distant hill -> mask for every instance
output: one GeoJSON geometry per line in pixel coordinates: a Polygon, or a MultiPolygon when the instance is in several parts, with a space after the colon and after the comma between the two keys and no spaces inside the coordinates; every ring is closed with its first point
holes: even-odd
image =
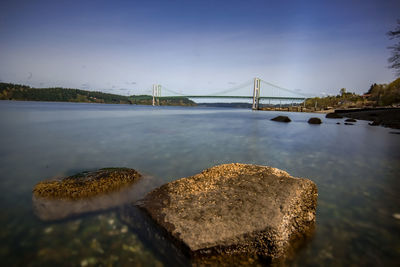
{"type": "MultiPolygon", "coordinates": [[[[69,89],[57,87],[53,88],[33,88],[28,86],[9,83],[0,83],[0,100],[40,101],[69,102],[103,103],[114,104],[131,104],[152,105],[152,96],[147,95],[131,96],[125,96],[100,92],[76,89],[69,89]]],[[[197,104],[185,97],[162,97],[160,100],[160,105],[177,105],[192,106],[197,104]]]]}

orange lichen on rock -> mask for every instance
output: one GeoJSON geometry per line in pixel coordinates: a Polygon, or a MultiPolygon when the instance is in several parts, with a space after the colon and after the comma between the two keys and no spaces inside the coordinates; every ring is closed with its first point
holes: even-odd
{"type": "Polygon", "coordinates": [[[115,191],[121,188],[131,184],[139,179],[142,175],[135,170],[127,168],[104,168],[97,171],[91,172],[84,172],[57,180],[49,180],[40,182],[36,184],[33,190],[33,194],[37,197],[64,199],[79,199],[91,197],[104,193],[115,191]]]}

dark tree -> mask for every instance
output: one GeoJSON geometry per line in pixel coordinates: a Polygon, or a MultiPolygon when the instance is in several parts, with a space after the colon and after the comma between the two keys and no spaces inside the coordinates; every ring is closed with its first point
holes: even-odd
{"type": "Polygon", "coordinates": [[[366,94],[371,94],[373,90],[377,85],[378,84],[375,83],[371,84],[371,85],[369,89],[366,94]]]}
{"type": "MultiPolygon", "coordinates": [[[[390,63],[389,68],[393,68],[396,72],[396,75],[400,77],[400,40],[399,42],[393,45],[394,46],[387,47],[391,50],[391,57],[388,59],[389,65],[390,63]]],[[[398,20],[397,21],[397,27],[393,30],[395,31],[389,31],[387,34],[391,40],[392,39],[400,38],[400,19],[398,20]]]]}

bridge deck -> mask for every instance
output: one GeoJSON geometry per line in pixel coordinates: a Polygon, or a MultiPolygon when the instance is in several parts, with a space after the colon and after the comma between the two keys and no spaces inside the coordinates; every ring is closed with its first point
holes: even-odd
{"type": "MultiPolygon", "coordinates": [[[[180,98],[184,97],[189,98],[222,98],[241,99],[253,99],[253,96],[214,96],[198,95],[196,95],[191,96],[165,96],[167,99],[167,97],[172,98],[170,97],[176,98],[180,98]]],[[[260,101],[262,99],[281,100],[304,100],[307,98],[303,97],[261,97],[263,96],[259,97],[260,101]]],[[[159,97],[162,98],[164,97],[159,97]]]]}

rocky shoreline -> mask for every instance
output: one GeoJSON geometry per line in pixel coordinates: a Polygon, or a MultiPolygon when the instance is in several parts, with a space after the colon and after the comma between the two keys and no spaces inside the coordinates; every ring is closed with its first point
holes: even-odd
{"type": "MultiPolygon", "coordinates": [[[[305,111],[284,109],[279,111],[294,112],[300,112],[319,113],[326,114],[326,119],[341,119],[345,117],[351,119],[371,121],[368,125],[375,126],[381,126],[396,129],[400,129],[400,108],[363,108],[359,109],[344,109],[316,111],[305,111]]],[[[287,116],[279,116],[270,120],[281,122],[291,122],[290,118],[287,116]]],[[[353,125],[350,123],[356,121],[346,121],[345,124],[348,125],[353,125]]],[[[308,123],[318,122],[313,120],[308,123]]],[[[319,122],[315,124],[319,124],[319,122]]]]}
{"type": "Polygon", "coordinates": [[[375,108],[377,109],[363,108],[365,109],[343,110],[335,110],[335,113],[340,115],[346,117],[354,119],[371,121],[370,126],[377,126],[379,125],[395,129],[400,129],[400,108],[375,108]]]}

